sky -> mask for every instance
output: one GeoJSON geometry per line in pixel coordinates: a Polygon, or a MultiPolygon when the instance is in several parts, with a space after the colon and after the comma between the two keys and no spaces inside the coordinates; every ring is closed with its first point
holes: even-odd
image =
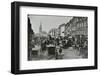
{"type": "Polygon", "coordinates": [[[73,18],[70,16],[60,16],[46,15],[39,15],[29,14],[28,16],[30,19],[31,25],[32,23],[32,28],[35,33],[39,33],[39,28],[41,23],[42,25],[42,31],[50,32],[48,31],[53,28],[58,28],[59,26],[60,25],[64,23],[70,22],[68,21],[73,18]]]}

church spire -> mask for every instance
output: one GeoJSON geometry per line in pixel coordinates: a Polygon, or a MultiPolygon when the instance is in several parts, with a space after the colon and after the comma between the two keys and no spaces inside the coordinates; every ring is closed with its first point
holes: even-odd
{"type": "Polygon", "coordinates": [[[42,31],[42,23],[40,22],[39,32],[41,33],[42,31]]]}

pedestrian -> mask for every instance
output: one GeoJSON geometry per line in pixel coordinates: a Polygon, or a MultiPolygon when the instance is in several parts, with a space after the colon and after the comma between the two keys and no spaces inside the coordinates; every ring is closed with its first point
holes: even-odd
{"type": "Polygon", "coordinates": [[[58,51],[56,49],[55,55],[55,59],[58,59],[58,51]]]}
{"type": "Polygon", "coordinates": [[[58,59],[63,59],[64,53],[63,55],[62,48],[60,46],[59,52],[58,59]]]}

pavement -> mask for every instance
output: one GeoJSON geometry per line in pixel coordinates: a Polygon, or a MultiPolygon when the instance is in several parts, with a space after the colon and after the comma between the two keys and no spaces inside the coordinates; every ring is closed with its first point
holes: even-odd
{"type": "Polygon", "coordinates": [[[69,49],[63,49],[63,53],[64,53],[63,59],[78,59],[83,58],[81,57],[83,56],[79,55],[79,51],[75,49],[74,49],[71,47],[67,48],[69,49]]]}
{"type": "MultiPolygon", "coordinates": [[[[70,47],[67,49],[62,49],[63,57],[62,59],[81,59],[82,57],[82,55],[79,55],[79,51],[73,48],[74,47],[70,47]]],[[[47,51],[43,51],[45,52],[42,52],[40,56],[34,57],[33,56],[32,60],[55,60],[55,56],[48,56],[47,51]]]]}

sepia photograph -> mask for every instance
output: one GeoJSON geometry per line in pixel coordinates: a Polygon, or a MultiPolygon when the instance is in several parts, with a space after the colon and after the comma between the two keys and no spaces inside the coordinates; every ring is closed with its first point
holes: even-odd
{"type": "Polygon", "coordinates": [[[28,21],[28,59],[29,61],[36,60],[51,60],[68,59],[81,59],[88,58],[88,17],[84,17],[70,16],[64,16],[48,15],[39,15],[29,14],[27,15],[28,21]]]}

